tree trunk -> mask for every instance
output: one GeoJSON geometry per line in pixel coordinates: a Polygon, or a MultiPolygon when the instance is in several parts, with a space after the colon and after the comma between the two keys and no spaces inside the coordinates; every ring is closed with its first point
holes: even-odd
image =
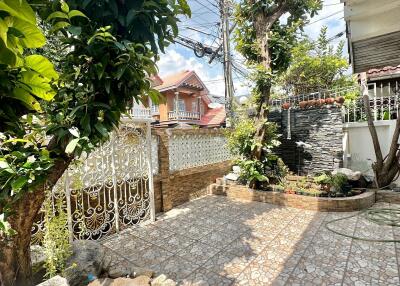
{"type": "Polygon", "coordinates": [[[49,174],[45,185],[38,186],[35,190],[27,193],[20,199],[13,204],[12,208],[14,212],[7,220],[10,224],[11,228],[17,232],[17,234],[7,238],[0,236],[0,286],[27,286],[32,285],[31,257],[30,252],[31,232],[34,221],[42,205],[45,198],[45,188],[51,189],[62,175],[70,163],[71,159],[56,161],[49,174]]]}
{"type": "Polygon", "coordinates": [[[387,187],[395,180],[399,173],[400,169],[400,157],[399,146],[398,142],[400,135],[400,116],[396,121],[396,126],[395,131],[392,138],[391,144],[388,155],[384,158],[382,152],[376,128],[373,121],[373,117],[370,106],[370,102],[368,93],[366,73],[361,73],[361,84],[364,106],[366,113],[367,117],[368,125],[374,148],[376,158],[376,162],[372,163],[372,168],[374,172],[375,176],[375,183],[377,188],[382,188],[387,187]]]}

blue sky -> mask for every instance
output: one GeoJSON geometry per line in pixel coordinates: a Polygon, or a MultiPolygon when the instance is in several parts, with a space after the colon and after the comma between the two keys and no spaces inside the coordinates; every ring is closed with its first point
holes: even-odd
{"type": "MultiPolygon", "coordinates": [[[[207,57],[202,58],[198,58],[194,55],[193,51],[185,47],[176,44],[168,47],[165,54],[161,54],[159,63],[158,64],[161,77],[166,75],[184,70],[194,70],[205,83],[212,94],[224,96],[223,68],[221,63],[215,62],[210,65],[207,57]]],[[[182,35],[216,47],[220,41],[217,37],[220,36],[218,27],[219,15],[217,4],[218,0],[188,0],[190,6],[192,10],[192,19],[182,18],[180,25],[180,34],[182,35]],[[212,35],[206,35],[192,30],[187,27],[195,28],[212,35]]],[[[345,30],[345,22],[343,18],[343,4],[338,0],[325,0],[323,9],[314,17],[310,20],[310,24],[305,27],[305,33],[311,38],[316,38],[322,26],[324,25],[328,26],[328,36],[331,37],[345,30]]],[[[235,96],[241,96],[249,93],[249,83],[238,74],[234,73],[235,96]]],[[[234,52],[233,58],[238,65],[242,65],[243,61],[241,57],[238,53],[234,52]]],[[[345,40],[345,36],[331,42],[336,45],[340,40],[345,40]]],[[[342,51],[347,54],[346,50],[342,51]]]]}

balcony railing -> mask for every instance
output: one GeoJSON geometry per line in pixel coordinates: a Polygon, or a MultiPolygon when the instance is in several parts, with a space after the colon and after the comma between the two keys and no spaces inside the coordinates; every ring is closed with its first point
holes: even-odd
{"type": "Polygon", "coordinates": [[[200,113],[196,112],[178,111],[170,111],[168,114],[168,119],[171,120],[200,120],[200,113]]]}
{"type": "MultiPolygon", "coordinates": [[[[400,111],[400,96],[396,95],[392,96],[377,97],[370,98],[370,106],[371,112],[375,121],[386,120],[390,120],[397,119],[399,115],[400,111]]],[[[357,99],[349,102],[346,102],[343,106],[343,122],[347,123],[350,122],[361,122],[367,120],[366,112],[363,100],[361,97],[357,99]]]]}
{"type": "Polygon", "coordinates": [[[129,110],[129,114],[133,117],[138,118],[151,118],[151,110],[147,108],[138,107],[134,107],[129,110]]]}

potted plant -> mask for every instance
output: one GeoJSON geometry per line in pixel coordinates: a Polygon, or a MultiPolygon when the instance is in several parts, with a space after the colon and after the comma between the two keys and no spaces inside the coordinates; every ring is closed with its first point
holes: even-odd
{"type": "Polygon", "coordinates": [[[337,97],[335,99],[336,103],[340,104],[340,105],[344,103],[345,102],[345,98],[342,96],[337,97]]]}
{"type": "Polygon", "coordinates": [[[325,103],[329,105],[330,104],[334,104],[335,100],[336,99],[329,97],[331,98],[326,98],[325,101],[325,103]]]}
{"type": "Polygon", "coordinates": [[[308,106],[308,102],[306,101],[301,101],[299,104],[300,108],[304,109],[308,106]]]}
{"type": "Polygon", "coordinates": [[[284,103],[283,102],[282,107],[284,110],[288,110],[290,107],[290,103],[284,103]]]}

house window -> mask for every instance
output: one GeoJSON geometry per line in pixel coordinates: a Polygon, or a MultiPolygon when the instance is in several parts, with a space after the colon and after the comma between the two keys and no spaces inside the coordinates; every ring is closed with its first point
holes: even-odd
{"type": "Polygon", "coordinates": [[[198,112],[198,103],[197,99],[193,101],[192,102],[192,112],[198,112]]]}
{"type": "MultiPolygon", "coordinates": [[[[178,111],[186,111],[185,103],[183,99],[179,99],[178,102],[178,111]]],[[[176,99],[174,99],[173,102],[173,110],[176,111],[176,99]]]]}

